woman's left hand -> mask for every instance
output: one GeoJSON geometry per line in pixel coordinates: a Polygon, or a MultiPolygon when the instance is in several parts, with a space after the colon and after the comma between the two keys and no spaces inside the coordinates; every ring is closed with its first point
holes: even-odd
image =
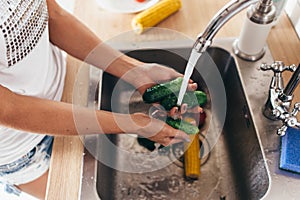
{"type": "MultiPolygon", "coordinates": [[[[178,77],[184,76],[180,73],[169,67],[154,63],[144,63],[138,67],[134,68],[133,74],[134,72],[136,74],[135,78],[131,81],[130,81],[138,90],[142,95],[146,90],[148,88],[154,85],[174,79],[178,77]]],[[[191,80],[188,86],[188,90],[196,90],[198,85],[191,80]]]]}

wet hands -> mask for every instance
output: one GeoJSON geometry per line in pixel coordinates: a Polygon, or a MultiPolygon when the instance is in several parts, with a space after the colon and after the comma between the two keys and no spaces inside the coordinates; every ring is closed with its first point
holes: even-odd
{"type": "MultiPolygon", "coordinates": [[[[176,106],[170,109],[166,110],[160,105],[154,102],[152,108],[149,112],[149,115],[139,113],[131,114],[138,128],[135,129],[135,133],[141,136],[149,139],[153,141],[161,144],[165,146],[176,143],[189,140],[189,136],[184,132],[180,130],[174,128],[170,126],[166,123],[166,117],[171,117],[175,119],[182,119],[184,114],[189,113],[197,113],[202,112],[202,108],[198,106],[192,107],[194,108],[189,108],[187,104],[182,104],[180,108],[176,106]]],[[[170,81],[179,77],[183,77],[183,75],[173,69],[159,64],[153,63],[138,63],[140,64],[126,74],[123,78],[137,88],[140,94],[144,94],[147,89],[158,84],[170,81]]],[[[188,86],[187,91],[194,91],[198,88],[197,84],[190,80],[188,86]]]]}
{"type": "MultiPolygon", "coordinates": [[[[178,77],[183,77],[183,75],[175,70],[169,67],[164,66],[156,63],[143,63],[130,72],[130,76],[133,77],[129,82],[135,86],[142,95],[148,88],[149,88],[157,84],[164,82],[169,81],[178,77]]],[[[190,82],[188,86],[188,90],[193,91],[197,89],[197,83],[193,83],[192,79],[190,82]]]]}
{"type": "Polygon", "coordinates": [[[132,117],[134,118],[135,123],[139,125],[139,129],[135,132],[139,135],[153,141],[163,145],[166,146],[184,141],[189,141],[190,139],[188,135],[184,132],[180,130],[175,129],[168,125],[163,121],[155,118],[149,117],[148,115],[141,113],[134,113],[132,117]]]}

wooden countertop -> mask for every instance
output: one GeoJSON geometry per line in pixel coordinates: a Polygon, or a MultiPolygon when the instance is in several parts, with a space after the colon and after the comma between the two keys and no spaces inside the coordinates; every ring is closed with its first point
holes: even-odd
{"type": "MultiPolygon", "coordinates": [[[[83,146],[79,137],[56,137],[55,139],[49,177],[47,197],[48,200],[67,199],[78,199],[80,192],[80,185],[82,165],[83,146]]],[[[157,27],[170,29],[182,33],[193,40],[205,27],[218,10],[224,6],[229,1],[221,0],[201,0],[182,0],[183,7],[179,11],[160,23],[157,27]]],[[[98,7],[96,0],[76,0],[74,14],[84,23],[89,27],[104,41],[109,40],[127,31],[132,31],[130,24],[132,19],[135,14],[120,14],[107,12],[98,7]]],[[[268,39],[268,44],[273,56],[275,60],[280,60],[287,64],[298,64],[300,61],[300,41],[295,32],[287,16],[283,14],[278,21],[277,25],[272,29],[268,39]]],[[[226,24],[216,36],[217,38],[228,37],[238,37],[244,20],[245,11],[243,11],[226,24]]],[[[64,97],[64,101],[68,102],[72,102],[73,83],[80,65],[78,61],[69,57],[68,60],[68,66],[72,66],[68,73],[64,97]]],[[[151,41],[176,39],[169,35],[161,35],[155,29],[151,29],[143,34],[135,37],[134,40],[141,41],[151,41]]],[[[300,99],[300,89],[298,86],[295,99],[300,99]]],[[[290,75],[287,73],[284,76],[286,81],[290,75]]]]}

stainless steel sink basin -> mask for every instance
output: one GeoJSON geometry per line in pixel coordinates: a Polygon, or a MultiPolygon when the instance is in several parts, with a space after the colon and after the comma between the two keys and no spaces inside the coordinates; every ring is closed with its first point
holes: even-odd
{"type": "MultiPolygon", "coordinates": [[[[100,136],[90,140],[95,142],[93,153],[98,161],[88,163],[86,158],[85,165],[91,165],[87,169],[94,169],[85,179],[93,178],[94,184],[85,187],[96,187],[97,195],[102,199],[129,199],[176,199],[180,200],[185,199],[260,199],[267,193],[270,183],[269,176],[259,138],[254,125],[235,60],[228,51],[218,47],[212,47],[199,60],[192,78],[198,84],[200,89],[208,93],[209,101],[205,108],[208,114],[206,125],[202,130],[208,138],[203,141],[201,174],[198,180],[191,181],[185,178],[180,155],[177,154],[181,144],[176,145],[169,151],[157,151],[151,152],[139,144],[135,135],[116,135],[100,136]],[[214,67],[208,65],[215,65],[220,75],[223,89],[216,85],[210,86],[219,78],[209,71],[202,73],[202,65],[209,69],[214,67]],[[224,101],[215,100],[221,97],[224,101]],[[218,101],[215,105],[212,101],[218,101]],[[156,164],[161,160],[160,165],[156,164]],[[96,176],[92,177],[94,172],[96,176]]],[[[101,109],[122,113],[139,112],[147,112],[151,106],[143,103],[140,95],[129,85],[108,74],[104,73],[102,78],[103,82],[101,92],[101,109]]],[[[170,66],[183,73],[185,65],[190,54],[190,47],[181,47],[170,49],[143,49],[125,52],[130,56],[148,62],[154,62],[170,66]]],[[[90,156],[88,150],[86,157],[90,156]]]]}
{"type": "MultiPolygon", "coordinates": [[[[182,163],[180,144],[173,146],[170,151],[149,151],[138,143],[136,135],[110,135],[88,136],[84,139],[86,148],[84,162],[81,199],[176,199],[261,199],[267,194],[270,188],[270,178],[261,143],[252,114],[243,87],[243,82],[240,78],[240,73],[235,60],[227,50],[213,45],[200,59],[192,76],[193,80],[198,83],[200,89],[206,91],[209,97],[209,102],[205,107],[208,117],[205,126],[201,129],[206,136],[206,140],[202,140],[201,158],[202,162],[201,174],[198,180],[191,181],[185,178],[182,163]],[[201,68],[204,65],[206,69],[201,68]]],[[[143,103],[140,95],[128,84],[108,74],[103,72],[100,103],[97,96],[95,102],[100,104],[102,109],[121,113],[142,112],[148,113],[151,106],[143,103]]],[[[170,66],[183,73],[184,68],[191,51],[190,45],[178,45],[181,47],[156,49],[148,48],[124,52],[130,56],[148,62],[154,62],[170,66]]]]}

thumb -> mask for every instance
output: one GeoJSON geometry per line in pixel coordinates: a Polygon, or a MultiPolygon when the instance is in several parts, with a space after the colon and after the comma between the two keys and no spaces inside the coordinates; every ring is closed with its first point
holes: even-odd
{"type": "Polygon", "coordinates": [[[190,142],[191,141],[189,135],[184,132],[180,130],[178,130],[177,129],[176,134],[173,138],[173,139],[180,140],[186,142],[190,142]]]}

